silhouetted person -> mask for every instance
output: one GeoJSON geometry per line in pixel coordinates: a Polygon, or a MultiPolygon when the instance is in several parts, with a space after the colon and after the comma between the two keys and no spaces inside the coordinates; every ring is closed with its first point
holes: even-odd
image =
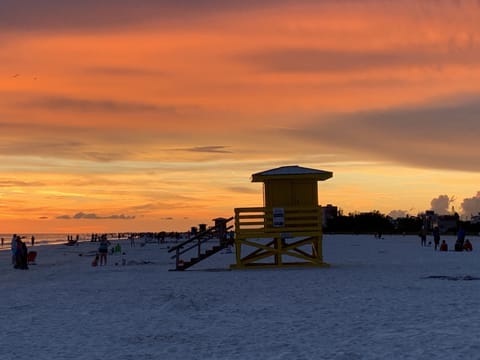
{"type": "Polygon", "coordinates": [[[419,234],[421,241],[421,246],[426,246],[427,233],[425,228],[423,225],[422,227],[419,234]]]}
{"type": "Polygon", "coordinates": [[[440,243],[440,231],[438,226],[435,226],[433,230],[434,246],[434,250],[436,250],[440,243]]]}
{"type": "Polygon", "coordinates": [[[439,250],[442,251],[448,251],[448,246],[446,242],[444,241],[446,240],[443,240],[440,246],[439,250]]]}
{"type": "Polygon", "coordinates": [[[109,243],[107,239],[106,235],[102,235],[98,249],[99,259],[99,264],[100,266],[105,265],[107,265],[107,258],[109,243]]]}
{"type": "Polygon", "coordinates": [[[470,241],[467,239],[464,244],[463,246],[463,250],[468,251],[473,251],[473,247],[470,241]]]}
{"type": "Polygon", "coordinates": [[[11,244],[12,262],[13,265],[17,264],[16,263],[16,258],[17,240],[17,235],[15,234],[12,235],[11,244]]]}
{"type": "Polygon", "coordinates": [[[17,236],[16,240],[16,244],[15,263],[14,268],[19,269],[28,269],[28,260],[27,258],[28,252],[26,244],[21,240],[20,236],[17,236]]]}
{"type": "Polygon", "coordinates": [[[464,250],[465,232],[465,231],[462,226],[460,226],[457,233],[457,239],[454,246],[455,251],[462,251],[464,250]]]}
{"type": "Polygon", "coordinates": [[[457,239],[455,245],[455,251],[462,251],[465,239],[465,231],[463,227],[461,225],[457,233],[457,239]]]}

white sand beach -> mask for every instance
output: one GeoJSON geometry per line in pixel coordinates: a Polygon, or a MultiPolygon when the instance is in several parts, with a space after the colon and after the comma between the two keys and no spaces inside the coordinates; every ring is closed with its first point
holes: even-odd
{"type": "MultiPolygon", "coordinates": [[[[129,241],[121,241],[128,265],[121,266],[121,255],[109,256],[108,266],[92,267],[90,262],[98,244],[87,242],[74,246],[56,245],[34,246],[39,256],[29,270],[15,270],[10,264],[10,251],[0,251],[0,346],[2,359],[89,359],[184,359],[479,359],[480,307],[480,240],[472,237],[474,249],[472,253],[436,252],[430,247],[421,247],[418,236],[386,236],[381,240],[368,235],[326,235],[324,241],[324,259],[331,264],[330,268],[228,271],[228,266],[234,262],[234,254],[219,253],[186,271],[167,271],[175,266],[167,250],[168,244],[149,244],[130,248],[129,241]]],[[[444,237],[452,248],[454,239],[444,237]]]]}

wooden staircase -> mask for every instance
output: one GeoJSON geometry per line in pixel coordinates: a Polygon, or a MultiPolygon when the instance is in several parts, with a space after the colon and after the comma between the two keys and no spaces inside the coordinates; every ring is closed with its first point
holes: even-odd
{"type": "Polygon", "coordinates": [[[226,248],[234,243],[234,239],[228,239],[226,235],[228,230],[232,229],[234,225],[227,226],[228,222],[233,221],[233,216],[223,222],[200,233],[168,250],[168,252],[176,252],[170,259],[176,259],[174,269],[170,269],[170,271],[183,271],[226,248]],[[188,256],[190,252],[196,255],[188,260],[181,259],[181,255],[186,254],[188,256]],[[207,245],[212,245],[212,239],[217,244],[205,250],[207,245]]]}

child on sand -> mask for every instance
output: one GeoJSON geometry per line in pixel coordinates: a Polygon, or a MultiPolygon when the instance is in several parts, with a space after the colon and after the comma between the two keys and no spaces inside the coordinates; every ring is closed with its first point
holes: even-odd
{"type": "Polygon", "coordinates": [[[471,242],[470,243],[469,239],[466,239],[466,240],[463,246],[463,250],[466,251],[472,251],[473,249],[471,242]]]}
{"type": "Polygon", "coordinates": [[[448,246],[446,242],[444,241],[446,240],[443,240],[440,246],[440,249],[438,250],[443,251],[448,251],[448,246]]]}
{"type": "Polygon", "coordinates": [[[98,266],[99,256],[98,254],[97,254],[91,264],[93,266],[91,267],[95,267],[98,266]]]}

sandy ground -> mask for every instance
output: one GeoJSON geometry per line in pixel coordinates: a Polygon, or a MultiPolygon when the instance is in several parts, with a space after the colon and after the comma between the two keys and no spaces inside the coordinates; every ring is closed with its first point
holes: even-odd
{"type": "MultiPolygon", "coordinates": [[[[0,251],[0,334],[0,348],[4,359],[231,359],[476,359],[480,351],[477,335],[480,331],[480,276],[479,239],[473,239],[474,251],[470,253],[436,252],[430,247],[421,247],[418,237],[387,236],[382,240],[367,236],[325,236],[323,255],[332,268],[308,269],[228,271],[228,265],[234,262],[234,254],[219,253],[187,272],[167,271],[175,266],[167,251],[168,244],[149,244],[131,249],[128,241],[121,242],[126,253],[126,266],[121,266],[121,255],[110,256],[106,267],[90,266],[97,243],[81,243],[77,248],[60,245],[34,247],[38,253],[37,264],[24,271],[11,268],[9,251],[0,251]]],[[[453,239],[447,239],[452,247],[453,239]]]]}

